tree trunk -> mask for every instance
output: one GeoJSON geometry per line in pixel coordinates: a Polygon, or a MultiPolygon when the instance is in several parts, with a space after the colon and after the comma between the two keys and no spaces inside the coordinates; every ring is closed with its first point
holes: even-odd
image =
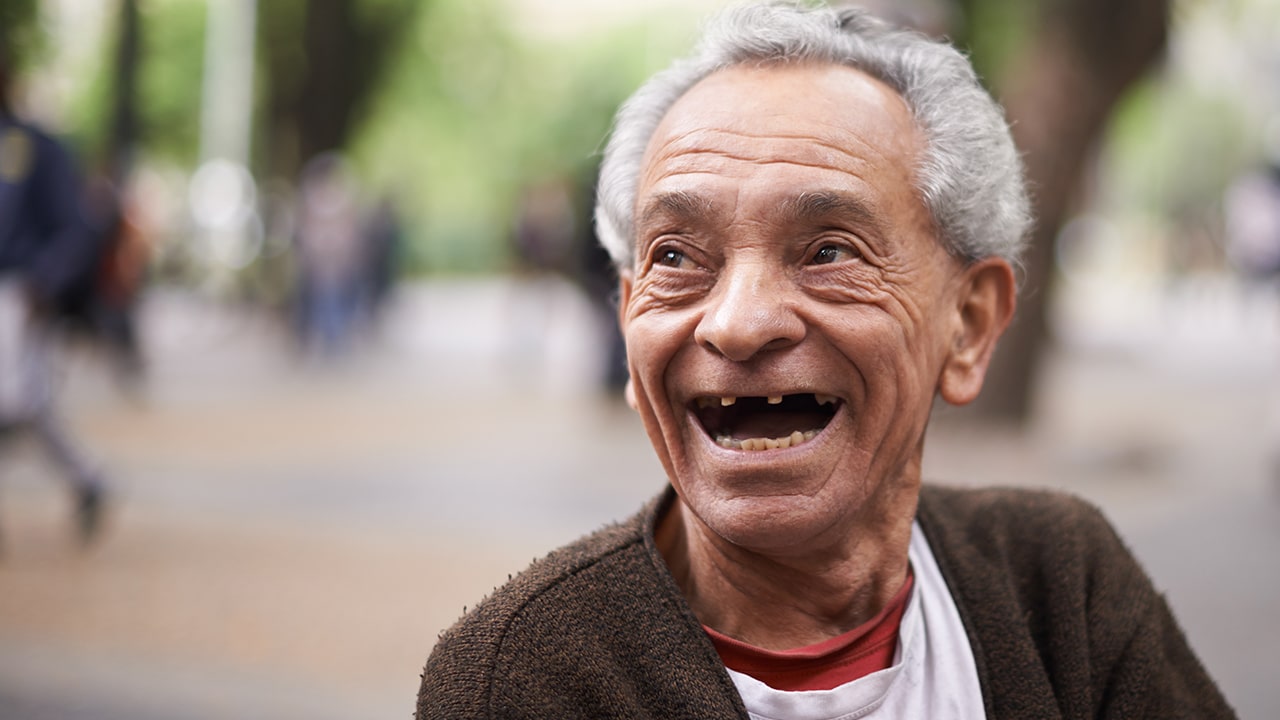
{"type": "Polygon", "coordinates": [[[1037,27],[1003,94],[1004,104],[1013,126],[1014,138],[1024,156],[1036,221],[1025,260],[1025,274],[1017,317],[1001,342],[976,407],[980,414],[995,420],[1021,422],[1030,417],[1037,372],[1048,338],[1047,309],[1053,278],[1056,237],[1071,208],[1088,157],[1092,154],[1112,111],[1126,89],[1161,58],[1167,35],[1170,0],[1045,0],[1037,27]]]}
{"type": "Polygon", "coordinates": [[[359,4],[350,0],[310,0],[290,2],[277,0],[258,3],[266,70],[269,176],[294,178],[302,165],[317,154],[344,148],[403,32],[410,27],[417,4],[385,5],[377,16],[359,12],[359,4]]]}
{"type": "Polygon", "coordinates": [[[139,137],[139,126],[137,102],[137,73],[139,61],[140,35],[140,24],[137,0],[121,0],[112,94],[110,131],[107,138],[105,155],[107,175],[118,185],[124,181],[132,165],[132,156],[139,137]]]}

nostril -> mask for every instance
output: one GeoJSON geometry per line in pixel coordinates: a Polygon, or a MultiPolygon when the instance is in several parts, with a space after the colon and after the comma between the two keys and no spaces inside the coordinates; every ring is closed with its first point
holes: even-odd
{"type": "Polygon", "coordinates": [[[731,317],[706,317],[695,332],[695,339],[699,345],[711,352],[736,362],[746,361],[760,353],[784,349],[800,342],[805,334],[804,323],[796,316],[787,310],[777,309],[770,312],[760,312],[749,316],[739,315],[731,317]]]}
{"type": "Polygon", "coordinates": [[[726,354],[719,349],[715,344],[716,343],[706,340],[701,342],[703,347],[715,354],[722,356],[726,356],[726,354]]]}

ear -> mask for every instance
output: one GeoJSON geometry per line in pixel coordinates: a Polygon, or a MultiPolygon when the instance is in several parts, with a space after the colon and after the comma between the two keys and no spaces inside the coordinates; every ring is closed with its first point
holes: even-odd
{"type": "Polygon", "coordinates": [[[974,400],[980,392],[997,341],[1012,319],[1016,303],[1016,282],[1012,268],[1004,258],[987,258],[964,267],[956,301],[956,323],[951,347],[942,369],[938,387],[940,396],[952,405],[964,405],[974,400]]]}
{"type": "Polygon", "coordinates": [[[633,288],[634,277],[632,271],[628,270],[619,270],[618,275],[619,289],[617,307],[619,326],[625,336],[627,320],[626,314],[633,288]]]}
{"type": "MultiPolygon", "coordinates": [[[[628,270],[619,271],[619,290],[617,307],[619,328],[625,340],[627,325],[627,310],[633,288],[633,280],[632,273],[628,270]]],[[[638,410],[638,404],[635,392],[634,381],[629,374],[624,390],[624,396],[627,403],[633,410],[638,410]]]]}

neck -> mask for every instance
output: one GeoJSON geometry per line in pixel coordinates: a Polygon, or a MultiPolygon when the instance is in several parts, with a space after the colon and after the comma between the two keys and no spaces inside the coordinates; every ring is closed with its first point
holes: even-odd
{"type": "Polygon", "coordinates": [[[660,520],[657,532],[658,547],[700,622],[730,637],[768,650],[787,650],[824,641],[848,631],[871,619],[891,601],[906,579],[908,547],[917,496],[913,488],[896,501],[875,503],[859,512],[851,530],[834,543],[786,555],[761,553],[729,543],[700,521],[681,500],[660,520]]]}

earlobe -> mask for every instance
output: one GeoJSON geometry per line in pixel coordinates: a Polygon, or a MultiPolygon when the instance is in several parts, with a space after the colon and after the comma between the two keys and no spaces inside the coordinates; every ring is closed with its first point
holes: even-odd
{"type": "Polygon", "coordinates": [[[973,401],[981,390],[987,369],[998,339],[1011,321],[1016,303],[1016,283],[1013,271],[1008,262],[1002,258],[986,258],[967,267],[956,305],[957,323],[952,345],[939,379],[939,394],[947,402],[954,405],[963,405],[973,401]]]}
{"type": "Polygon", "coordinates": [[[627,378],[624,389],[624,397],[627,404],[632,410],[639,411],[638,402],[634,385],[634,380],[630,377],[627,378]]]}

